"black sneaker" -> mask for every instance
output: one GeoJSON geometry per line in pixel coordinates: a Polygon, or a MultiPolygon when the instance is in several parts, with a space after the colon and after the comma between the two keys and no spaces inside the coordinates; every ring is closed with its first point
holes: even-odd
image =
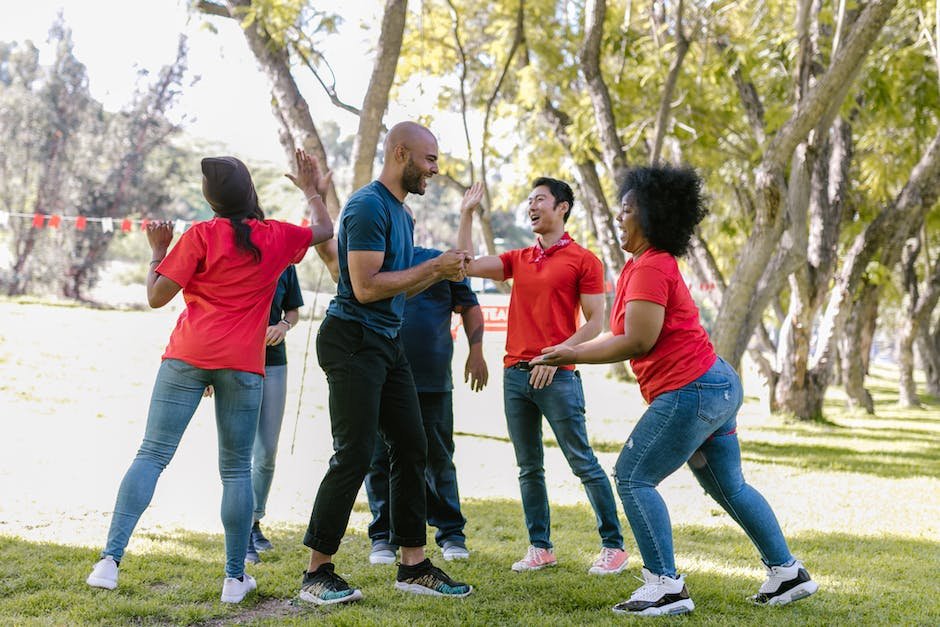
{"type": "Polygon", "coordinates": [[[656,575],[644,568],[642,570],[644,585],[634,591],[629,599],[614,606],[612,610],[616,613],[646,616],[671,615],[692,612],[694,606],[684,582],[684,575],[674,579],[667,576],[656,575]]]}
{"type": "Polygon", "coordinates": [[[251,539],[257,552],[262,552],[271,550],[273,547],[272,543],[264,536],[260,528],[259,522],[255,522],[251,530],[251,539]]]}
{"type": "Polygon", "coordinates": [[[396,589],[417,594],[460,598],[468,596],[474,590],[470,585],[455,581],[440,569],[434,566],[428,558],[422,562],[413,566],[399,565],[395,586],[396,589]]]}
{"type": "Polygon", "coordinates": [[[250,535],[247,549],[245,557],[245,564],[256,564],[261,561],[256,547],[253,541],[253,537],[250,535]]]}
{"type": "Polygon", "coordinates": [[[356,601],[362,598],[361,590],[350,587],[346,581],[334,572],[334,563],[324,563],[314,572],[305,572],[303,577],[301,590],[299,595],[302,600],[319,605],[324,605],[356,601]]]}
{"type": "Polygon", "coordinates": [[[800,561],[795,561],[791,566],[781,566],[767,567],[767,579],[761,586],[757,595],[752,596],[750,600],[759,605],[783,605],[810,596],[818,590],[818,584],[812,580],[808,572],[800,561]]]}

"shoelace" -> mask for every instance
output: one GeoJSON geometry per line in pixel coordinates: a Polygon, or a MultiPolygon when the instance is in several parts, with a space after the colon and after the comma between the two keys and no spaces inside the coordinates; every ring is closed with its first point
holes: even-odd
{"type": "Polygon", "coordinates": [[[601,565],[605,567],[609,566],[611,562],[617,554],[617,550],[609,547],[603,547],[600,555],[597,561],[601,565]]]}

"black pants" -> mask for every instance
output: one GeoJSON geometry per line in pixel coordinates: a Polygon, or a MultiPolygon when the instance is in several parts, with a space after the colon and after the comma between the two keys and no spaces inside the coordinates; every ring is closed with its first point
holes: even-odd
{"type": "Polygon", "coordinates": [[[382,436],[389,445],[391,464],[390,488],[391,542],[402,547],[423,547],[426,542],[425,472],[427,445],[418,398],[411,371],[399,339],[390,339],[372,331],[358,323],[327,316],[321,325],[317,338],[318,361],[326,375],[329,387],[329,404],[334,453],[317,493],[304,541],[306,546],[328,555],[336,553],[346,529],[357,494],[369,469],[377,438],[382,436]]]}

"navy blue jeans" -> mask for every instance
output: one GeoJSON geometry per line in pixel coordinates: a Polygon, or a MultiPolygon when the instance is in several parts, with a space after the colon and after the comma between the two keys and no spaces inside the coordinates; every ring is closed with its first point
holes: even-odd
{"type": "MultiPolygon", "coordinates": [[[[423,422],[427,438],[428,452],[427,468],[425,473],[427,514],[427,523],[437,529],[435,536],[436,543],[443,547],[446,542],[465,544],[464,528],[466,522],[461,512],[456,471],[453,461],[454,450],[452,392],[418,392],[423,422]]],[[[389,479],[390,464],[388,446],[379,438],[365,484],[373,519],[368,528],[368,533],[373,545],[390,544],[389,479]]]]}
{"type": "Polygon", "coordinates": [[[614,495],[609,478],[601,467],[589,443],[586,431],[584,396],[579,373],[572,370],[558,369],[551,384],[543,389],[534,389],[529,383],[529,373],[512,366],[504,370],[504,404],[509,434],[512,441],[519,470],[519,481],[523,508],[530,544],[543,548],[552,548],[550,537],[550,511],[544,473],[544,455],[542,439],[542,415],[546,418],[572,471],[581,481],[595,514],[598,531],[604,547],[622,549],[623,543],[614,495]]]}
{"type": "Polygon", "coordinates": [[[736,429],[736,416],[744,398],[739,376],[721,357],[709,370],[695,381],[677,390],[664,393],[654,399],[633,430],[621,452],[615,467],[615,477],[617,488],[646,568],[656,575],[676,576],[671,525],[667,506],[655,488],[686,462],[705,491],[743,528],[768,566],[784,565],[793,559],[774,513],[762,495],[745,482],[741,468],[740,452],[736,429]]]}

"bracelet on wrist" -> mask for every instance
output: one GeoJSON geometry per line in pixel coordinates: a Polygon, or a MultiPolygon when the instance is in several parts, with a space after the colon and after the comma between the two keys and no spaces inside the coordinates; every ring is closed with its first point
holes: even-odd
{"type": "Polygon", "coordinates": [[[150,262],[150,264],[158,264],[162,262],[162,259],[152,259],[150,262]]]}
{"type": "Polygon", "coordinates": [[[285,319],[282,319],[278,322],[287,325],[288,329],[292,329],[292,324],[289,320],[285,319]]]}
{"type": "Polygon", "coordinates": [[[317,199],[321,199],[322,201],[322,197],[321,194],[317,193],[314,194],[306,197],[306,199],[308,203],[312,202],[317,199]]]}

